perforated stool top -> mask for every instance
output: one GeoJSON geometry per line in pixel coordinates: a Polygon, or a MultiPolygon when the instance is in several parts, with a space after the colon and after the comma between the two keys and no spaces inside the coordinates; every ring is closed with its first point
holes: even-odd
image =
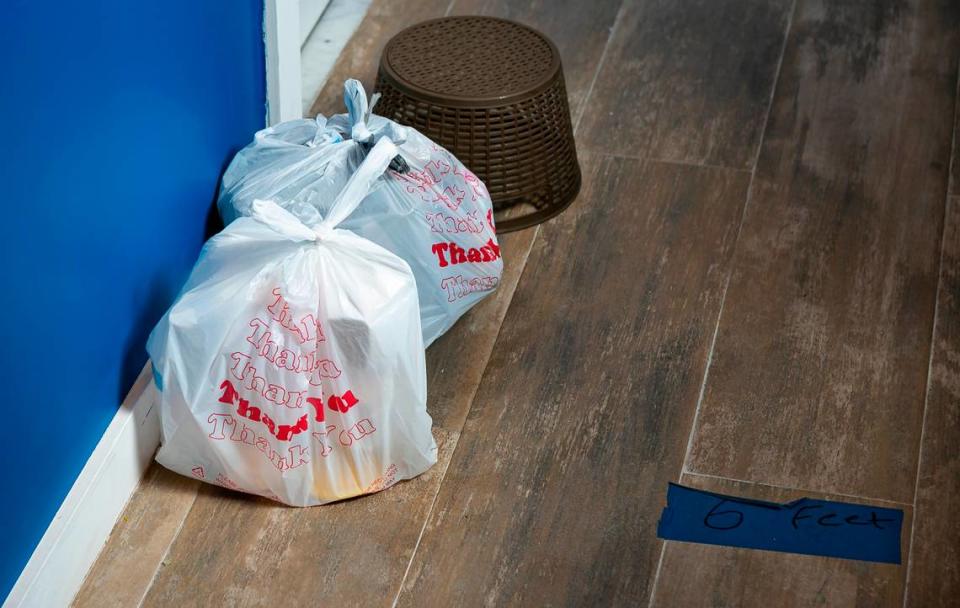
{"type": "Polygon", "coordinates": [[[512,21],[490,17],[469,16],[434,19],[403,30],[387,43],[381,58],[376,88],[382,95],[376,113],[413,127],[453,153],[485,182],[498,213],[516,205],[532,205],[533,212],[497,221],[499,232],[507,232],[537,224],[559,213],[575,199],[581,183],[559,53],[552,42],[536,30],[512,21]]]}

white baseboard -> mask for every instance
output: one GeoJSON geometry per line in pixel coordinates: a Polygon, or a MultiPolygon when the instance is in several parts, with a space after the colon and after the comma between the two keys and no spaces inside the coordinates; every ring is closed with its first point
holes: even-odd
{"type": "Polygon", "coordinates": [[[3,605],[12,608],[61,608],[70,604],[109,536],[115,524],[150,463],[159,444],[160,424],[157,408],[157,394],[148,362],[91,455],[3,605]]]}

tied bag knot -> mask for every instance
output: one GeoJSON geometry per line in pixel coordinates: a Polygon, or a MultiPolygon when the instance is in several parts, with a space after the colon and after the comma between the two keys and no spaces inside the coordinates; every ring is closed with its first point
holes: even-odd
{"type": "Polygon", "coordinates": [[[321,242],[331,237],[334,233],[334,229],[322,223],[321,223],[311,227],[316,237],[316,242],[321,242]]]}
{"type": "MultiPolygon", "coordinates": [[[[344,101],[348,111],[350,134],[351,139],[361,145],[365,152],[369,152],[375,143],[383,138],[387,138],[399,145],[405,143],[407,136],[407,129],[388,121],[381,121],[385,123],[372,130],[368,124],[372,110],[381,96],[377,92],[371,97],[369,103],[363,86],[357,79],[349,79],[345,82],[344,91],[344,101]]],[[[397,153],[390,163],[389,168],[399,173],[406,173],[410,170],[407,162],[397,153]]]]}

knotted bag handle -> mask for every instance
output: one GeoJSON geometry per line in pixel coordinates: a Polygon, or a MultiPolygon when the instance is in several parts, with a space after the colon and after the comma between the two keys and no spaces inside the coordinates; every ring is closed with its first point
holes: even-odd
{"type": "MultiPolygon", "coordinates": [[[[373,108],[381,96],[376,92],[370,99],[369,103],[362,83],[355,79],[347,79],[344,85],[344,102],[347,108],[351,129],[350,136],[352,140],[359,144],[368,152],[373,145],[374,141],[388,135],[382,134],[374,134],[369,128],[367,124],[373,108]]],[[[391,169],[400,173],[406,173],[410,170],[404,158],[397,153],[390,164],[391,169]]],[[[403,143],[407,132],[402,126],[389,129],[394,135],[393,139],[398,143],[403,143]]]]}

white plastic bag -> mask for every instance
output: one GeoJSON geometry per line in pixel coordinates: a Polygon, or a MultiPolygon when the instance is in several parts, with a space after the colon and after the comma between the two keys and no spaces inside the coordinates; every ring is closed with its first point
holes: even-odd
{"type": "Polygon", "coordinates": [[[380,490],[423,472],[436,462],[436,449],[426,408],[426,374],[415,284],[408,264],[382,247],[337,226],[357,205],[397,152],[390,140],[381,138],[332,205],[326,219],[310,228],[271,201],[255,201],[249,217],[238,220],[207,242],[183,292],[152,333],[147,344],[161,393],[162,444],[156,460],[178,473],[297,506],[320,504],[380,490]]]}
{"type": "Polygon", "coordinates": [[[329,214],[329,204],[374,143],[385,136],[398,144],[401,161],[379,179],[361,206],[343,222],[342,226],[388,249],[409,263],[417,282],[425,346],[447,331],[461,315],[497,287],[503,270],[494,224],[491,200],[483,183],[451,154],[416,131],[370,113],[363,87],[356,79],[345,82],[345,99],[349,114],[285,122],[257,133],[254,142],[239,152],[224,175],[218,206],[225,223],[249,214],[255,199],[272,199],[310,226],[329,214]]]}

